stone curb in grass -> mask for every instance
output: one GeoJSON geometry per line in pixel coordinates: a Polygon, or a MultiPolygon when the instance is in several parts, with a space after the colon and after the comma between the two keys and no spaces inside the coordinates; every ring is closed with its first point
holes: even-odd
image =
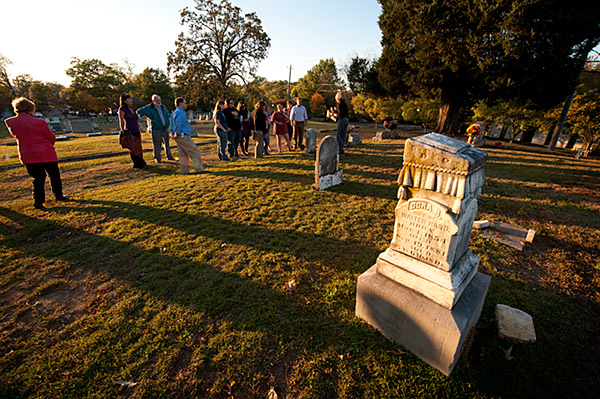
{"type": "MultiPolygon", "coordinates": [[[[112,152],[83,155],[67,157],[59,159],[59,162],[69,162],[85,160],[104,158],[128,155],[130,151],[116,151],[112,152]]],[[[0,165],[0,170],[10,169],[22,166],[24,165],[20,164],[0,165]]],[[[210,140],[203,141],[196,143],[197,146],[217,143],[216,139],[210,140]]],[[[142,151],[145,152],[151,152],[154,150],[151,148],[147,148],[142,151]]],[[[176,144],[169,147],[173,149],[177,148],[176,144]]]]}

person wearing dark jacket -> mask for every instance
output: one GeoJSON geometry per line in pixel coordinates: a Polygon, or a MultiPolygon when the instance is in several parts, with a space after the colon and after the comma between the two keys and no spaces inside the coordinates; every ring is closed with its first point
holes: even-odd
{"type": "Polygon", "coordinates": [[[250,128],[253,132],[256,143],[255,148],[255,158],[262,158],[264,151],[264,138],[267,131],[267,119],[265,114],[266,102],[261,100],[255,104],[255,108],[252,112],[250,118],[250,128]]]}
{"type": "Polygon", "coordinates": [[[8,118],[4,121],[11,135],[17,140],[20,162],[25,165],[28,173],[33,179],[33,188],[34,208],[39,209],[44,209],[45,195],[44,187],[47,174],[50,178],[52,191],[57,201],[68,201],[69,199],[63,195],[61,178],[58,163],[58,158],[54,146],[56,138],[45,121],[35,117],[35,103],[23,97],[13,99],[12,104],[16,116],[8,118]]]}
{"type": "Polygon", "coordinates": [[[161,147],[164,145],[166,155],[168,160],[175,160],[171,153],[169,142],[169,134],[170,116],[168,110],[164,105],[160,96],[156,94],[152,94],[152,103],[145,106],[137,110],[137,114],[141,117],[146,117],[149,123],[152,137],[154,158],[157,163],[161,163],[161,147]]]}
{"type": "Polygon", "coordinates": [[[343,154],[347,138],[347,132],[349,120],[348,114],[348,107],[346,103],[346,97],[343,92],[338,92],[335,97],[337,103],[337,107],[336,112],[338,120],[337,131],[337,138],[339,149],[339,154],[343,154]]]}
{"type": "Polygon", "coordinates": [[[228,136],[228,149],[230,159],[235,159],[239,158],[238,149],[239,144],[241,140],[242,128],[242,124],[239,111],[235,107],[234,101],[230,99],[226,100],[227,106],[223,111],[226,118],[227,126],[231,129],[227,132],[228,136]]]}
{"type": "Polygon", "coordinates": [[[125,93],[120,96],[120,106],[118,110],[119,124],[121,134],[120,139],[122,147],[129,149],[131,159],[133,163],[133,167],[140,169],[145,167],[146,163],[143,158],[143,152],[141,142],[141,135],[138,122],[138,116],[133,108],[133,101],[130,95],[125,93]]]}

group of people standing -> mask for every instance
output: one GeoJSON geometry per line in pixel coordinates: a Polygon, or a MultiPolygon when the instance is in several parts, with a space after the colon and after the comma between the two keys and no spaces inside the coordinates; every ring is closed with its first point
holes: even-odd
{"type": "MultiPolygon", "coordinates": [[[[217,153],[220,160],[231,161],[239,158],[239,153],[249,156],[249,139],[252,134],[255,140],[254,157],[259,159],[264,155],[269,155],[269,130],[272,123],[274,134],[277,138],[277,151],[282,152],[282,143],[286,144],[289,150],[304,149],[304,134],[308,120],[308,113],[302,103],[302,98],[298,98],[295,105],[290,99],[286,104],[277,104],[276,109],[272,114],[265,100],[259,100],[251,113],[243,102],[239,102],[236,107],[233,100],[218,101],[213,112],[214,131],[217,137],[217,153]]],[[[133,98],[125,93],[120,96],[120,105],[118,112],[120,131],[119,141],[122,147],[128,149],[134,168],[142,168],[146,167],[141,142],[141,134],[138,121],[140,117],[146,117],[149,123],[152,139],[154,160],[158,163],[162,162],[161,151],[163,146],[168,160],[175,160],[170,150],[169,139],[173,138],[177,144],[181,174],[190,174],[190,167],[199,173],[204,171],[199,150],[191,138],[192,131],[186,115],[187,103],[181,96],[175,99],[175,110],[171,115],[157,94],[152,95],[152,102],[136,111],[133,107],[133,98]]],[[[34,117],[35,103],[23,97],[13,100],[12,104],[16,117],[6,118],[5,123],[13,137],[17,139],[20,160],[26,167],[29,175],[34,179],[33,186],[34,207],[40,209],[44,209],[45,195],[44,185],[46,176],[50,177],[52,189],[57,201],[69,201],[63,194],[57,156],[54,146],[56,138],[45,121],[34,117]]],[[[348,123],[348,110],[343,93],[336,94],[338,123],[337,132],[340,153],[344,153],[348,123]]]]}
{"type": "Polygon", "coordinates": [[[286,106],[282,104],[277,104],[275,112],[271,112],[265,100],[257,101],[251,113],[247,108],[244,102],[239,101],[236,108],[233,100],[221,100],[216,103],[213,113],[214,129],[218,142],[217,149],[219,160],[231,161],[239,158],[239,152],[246,156],[250,155],[249,150],[249,139],[252,134],[255,143],[254,158],[260,158],[264,155],[270,155],[270,126],[273,125],[273,132],[277,139],[277,148],[280,153],[284,142],[290,152],[298,148],[304,149],[303,141],[305,128],[308,121],[308,115],[306,109],[302,104],[302,99],[298,98],[295,105],[292,100],[288,100],[286,106]]]}
{"type": "Polygon", "coordinates": [[[138,121],[139,117],[146,117],[148,121],[152,138],[154,160],[158,163],[162,162],[161,149],[164,148],[168,160],[176,160],[171,153],[169,139],[173,138],[177,145],[179,156],[179,161],[182,174],[189,174],[190,167],[199,173],[204,171],[199,150],[191,138],[191,128],[185,112],[187,108],[187,104],[184,98],[179,97],[174,100],[175,110],[170,116],[159,95],[155,94],[151,97],[152,103],[134,111],[132,98],[129,94],[125,93],[120,96],[120,105],[118,112],[120,131],[120,142],[122,147],[129,149],[134,168],[142,168],[147,165],[142,156],[141,135],[138,121]]]}

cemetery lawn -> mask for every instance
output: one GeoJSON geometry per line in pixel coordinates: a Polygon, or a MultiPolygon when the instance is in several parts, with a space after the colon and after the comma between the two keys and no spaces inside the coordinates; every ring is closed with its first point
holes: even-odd
{"type": "Polygon", "coordinates": [[[0,389],[0,398],[204,397],[213,398],[266,398],[271,386],[281,398],[381,398],[426,397],[463,398],[596,397],[600,381],[600,159],[574,159],[571,151],[548,152],[537,147],[509,144],[484,149],[490,154],[477,218],[506,222],[538,232],[522,252],[494,242],[474,230],[470,246],[481,259],[479,270],[493,277],[478,326],[450,379],[385,338],[354,315],[357,277],[371,266],[392,239],[398,175],[402,165],[403,140],[370,141],[376,129],[363,127],[359,131],[365,143],[341,156],[344,184],[323,192],[314,191],[314,159],[297,152],[227,163],[217,161],[213,144],[200,147],[207,173],[181,176],[175,163],[150,164],[146,170],[133,170],[127,156],[60,164],[65,191],[74,201],[66,203],[53,202],[47,181],[48,212],[32,209],[31,180],[22,167],[0,171],[0,389]],[[537,334],[537,343],[514,345],[509,357],[505,352],[512,344],[498,338],[493,309],[500,302],[532,314],[537,334]],[[287,290],[285,284],[294,279],[297,289],[287,290]]]}

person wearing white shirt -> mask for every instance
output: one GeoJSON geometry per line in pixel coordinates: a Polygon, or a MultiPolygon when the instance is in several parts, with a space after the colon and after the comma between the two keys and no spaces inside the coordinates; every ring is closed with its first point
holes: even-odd
{"type": "Polygon", "coordinates": [[[306,109],[302,104],[302,98],[298,97],[297,99],[297,103],[292,109],[290,113],[290,119],[293,129],[293,139],[295,143],[294,149],[299,148],[303,150],[305,147],[303,143],[304,133],[307,125],[308,117],[306,109]]]}

